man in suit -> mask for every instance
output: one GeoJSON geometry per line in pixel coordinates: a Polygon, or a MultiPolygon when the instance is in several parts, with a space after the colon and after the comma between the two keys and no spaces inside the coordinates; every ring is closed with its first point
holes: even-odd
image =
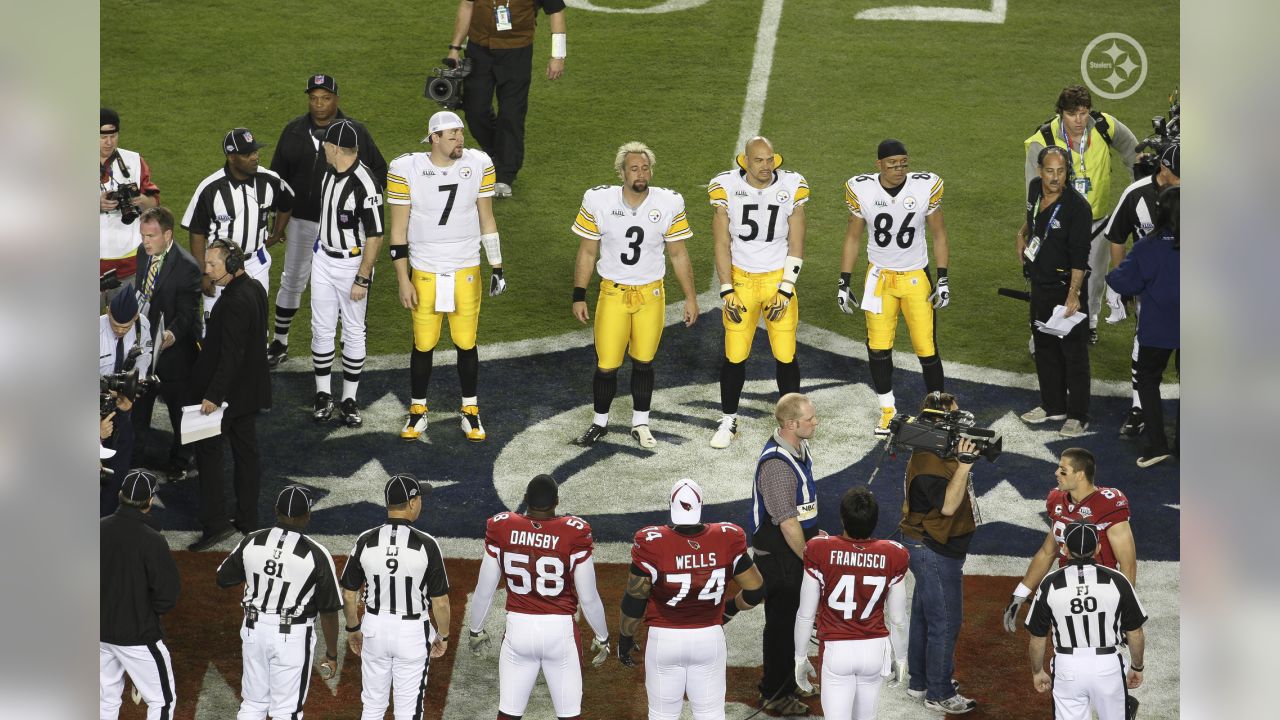
{"type": "Polygon", "coordinates": [[[165,332],[158,344],[160,352],[152,370],[161,380],[157,392],[145,393],[136,402],[132,417],[136,439],[132,463],[134,467],[146,466],[146,446],[150,436],[151,418],[157,394],[163,397],[173,431],[166,469],[171,479],[181,479],[195,465],[192,452],[180,444],[182,403],[187,399],[187,386],[198,352],[201,281],[201,270],[188,252],[173,242],[174,216],[168,208],[159,206],[145,211],[139,219],[142,242],[138,254],[138,300],[152,328],[158,328],[162,318],[165,332]]]}
{"type": "Polygon", "coordinates": [[[208,415],[227,403],[219,435],[195,443],[195,455],[200,478],[200,507],[198,517],[204,534],[187,549],[195,551],[208,550],[239,531],[246,534],[258,528],[258,501],[261,467],[255,427],[256,413],[271,406],[271,390],[266,356],[267,294],[262,285],[245,273],[243,254],[235,243],[220,239],[210,244],[205,254],[204,277],[222,290],[219,302],[213,307],[207,324],[204,341],[189,383],[189,398],[200,403],[202,413],[208,415]],[[227,521],[222,474],[224,437],[231,449],[234,465],[235,521],[227,521]]]}

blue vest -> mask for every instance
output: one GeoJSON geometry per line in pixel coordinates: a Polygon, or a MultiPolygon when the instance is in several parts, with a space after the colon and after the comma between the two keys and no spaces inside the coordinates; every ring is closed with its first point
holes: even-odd
{"type": "Polygon", "coordinates": [[[760,454],[753,484],[750,526],[754,546],[771,552],[787,548],[777,525],[772,522],[765,506],[759,485],[761,469],[766,461],[775,458],[782,459],[797,477],[795,503],[799,512],[798,521],[804,531],[806,539],[816,535],[818,518],[816,484],[812,468],[813,457],[805,442],[805,459],[802,463],[771,437],[760,454]]]}

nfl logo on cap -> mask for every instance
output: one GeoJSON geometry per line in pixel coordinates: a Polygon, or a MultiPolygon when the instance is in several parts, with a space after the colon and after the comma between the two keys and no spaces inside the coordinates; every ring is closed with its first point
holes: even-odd
{"type": "Polygon", "coordinates": [[[322,74],[318,74],[313,77],[312,83],[315,85],[322,85],[325,80],[325,76],[322,74]]]}

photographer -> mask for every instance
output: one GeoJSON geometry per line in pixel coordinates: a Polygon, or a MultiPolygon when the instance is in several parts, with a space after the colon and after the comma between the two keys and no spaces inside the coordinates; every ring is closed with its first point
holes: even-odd
{"type": "MultiPolygon", "coordinates": [[[[975,709],[977,702],[961,695],[953,677],[955,649],[963,614],[963,565],[979,517],[969,472],[978,457],[978,445],[961,436],[956,442],[954,456],[944,459],[932,452],[917,449],[908,462],[904,489],[903,518],[899,526],[904,546],[910,551],[910,568],[916,581],[910,617],[908,661],[909,680],[908,695],[924,698],[926,708],[956,715],[975,709]]],[[[954,395],[934,391],[925,397],[920,421],[937,422],[959,408],[954,395]]]]}
{"type": "MultiPolygon", "coordinates": [[[[138,152],[119,148],[120,117],[117,112],[109,108],[100,108],[100,274],[114,269],[119,280],[127,282],[136,274],[136,254],[140,241],[136,215],[141,211],[158,205],[160,190],[152,181],[149,167],[138,152]],[[120,201],[122,196],[129,198],[129,207],[121,208],[120,201]]],[[[104,304],[121,291],[119,287],[104,292],[104,304]]]]}
{"type": "MultiPolygon", "coordinates": [[[[150,323],[146,317],[140,316],[138,302],[131,285],[126,290],[115,295],[111,302],[108,313],[100,316],[100,376],[105,377],[118,375],[136,369],[139,376],[146,377],[151,362],[150,337],[150,323]]],[[[102,517],[115,511],[120,483],[130,468],[134,441],[134,431],[131,419],[131,411],[136,398],[112,390],[116,408],[112,437],[102,444],[116,452],[107,465],[114,473],[111,479],[103,485],[100,507],[102,517]]]]}

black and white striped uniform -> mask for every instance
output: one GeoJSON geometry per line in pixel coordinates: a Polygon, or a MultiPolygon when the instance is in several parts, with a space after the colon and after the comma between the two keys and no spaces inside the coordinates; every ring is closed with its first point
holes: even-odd
{"type": "Polygon", "coordinates": [[[431,643],[438,634],[429,617],[431,598],[446,596],[450,590],[439,544],[432,536],[415,528],[406,520],[392,518],[385,524],[362,533],[358,538],[344,568],[341,584],[345,590],[362,591],[366,612],[360,623],[364,639],[361,653],[363,718],[383,718],[394,686],[394,717],[398,720],[421,719],[431,643]]]}
{"type": "Polygon", "coordinates": [[[1038,588],[1026,620],[1030,634],[1045,638],[1051,631],[1056,654],[1052,661],[1055,720],[1090,720],[1090,706],[1100,720],[1125,720],[1127,689],[1124,657],[1118,650],[1123,633],[1139,629],[1148,620],[1132,585],[1122,573],[1089,560],[1073,559],[1069,564],[1047,575],[1038,588]]]}
{"type": "Polygon", "coordinates": [[[310,670],[316,641],[314,621],[318,614],[338,611],[342,604],[333,560],[327,549],[298,531],[281,525],[248,533],[217,569],[217,583],[223,589],[244,583],[242,601],[245,617],[241,630],[243,669],[239,720],[262,719],[268,717],[302,720],[311,674],[310,670]]]}
{"type": "MultiPolygon", "coordinates": [[[[292,212],[294,191],[279,175],[268,169],[259,167],[254,176],[241,183],[232,176],[226,165],[208,176],[198,185],[182,218],[181,227],[190,233],[204,235],[209,242],[219,239],[231,241],[241,248],[246,258],[245,271],[270,294],[269,271],[272,259],[264,246],[271,230],[271,213],[292,212]]],[[[204,308],[206,319],[222,289],[217,287],[214,298],[204,297],[204,308]]]]}
{"type": "MultiPolygon", "coordinates": [[[[1124,246],[1132,238],[1134,244],[1153,230],[1158,195],[1162,187],[1155,180],[1156,175],[1150,175],[1134,182],[1125,188],[1104,230],[1105,237],[1113,244],[1124,246]]],[[[1137,363],[1139,348],[1135,322],[1131,354],[1131,371],[1132,407],[1140,409],[1141,405],[1137,389],[1137,363]]],[[[1135,320],[1140,310],[1139,303],[1134,299],[1135,320]]]]}
{"type": "Polygon", "coordinates": [[[314,256],[311,266],[312,355],[317,391],[330,392],[329,376],[336,352],[335,337],[339,318],[342,326],[344,398],[354,398],[366,355],[366,321],[367,295],[357,302],[351,298],[354,281],[364,257],[367,238],[383,236],[382,208],[383,196],[376,179],[368,167],[358,161],[346,171],[340,173],[332,166],[328,166],[322,179],[321,210],[318,235],[313,248],[314,256]]]}

